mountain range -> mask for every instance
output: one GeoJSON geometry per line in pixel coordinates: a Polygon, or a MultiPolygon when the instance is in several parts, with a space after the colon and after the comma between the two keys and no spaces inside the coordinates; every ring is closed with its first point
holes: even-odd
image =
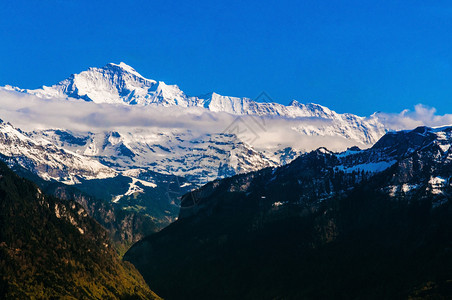
{"type": "MultiPolygon", "coordinates": [[[[303,104],[294,100],[287,106],[274,102],[264,91],[254,99],[243,97],[237,97],[223,96],[213,92],[202,96],[188,96],[176,85],[169,85],[161,81],[146,79],[131,67],[122,62],[118,64],[111,63],[101,68],[91,68],[78,74],[73,74],[68,78],[55,85],[33,90],[7,86],[1,89],[35,95],[41,98],[55,99],[64,99],[73,98],[96,103],[103,103],[144,106],[149,105],[167,107],[175,106],[180,107],[200,107],[212,112],[223,112],[235,115],[245,115],[266,116],[290,118],[318,118],[330,120],[341,125],[338,132],[333,131],[338,127],[330,124],[331,132],[326,131],[322,134],[334,133],[367,144],[372,144],[385,133],[385,127],[379,120],[377,114],[366,118],[347,113],[339,114],[323,106],[311,103],[303,104]]],[[[310,128],[305,130],[304,134],[321,134],[323,132],[310,128]]]]}
{"type": "Polygon", "coordinates": [[[42,98],[58,98],[65,99],[69,97],[90,102],[144,106],[151,105],[167,107],[173,106],[184,107],[201,107],[213,112],[223,112],[236,115],[272,116],[290,118],[320,118],[337,121],[342,125],[340,134],[352,139],[356,139],[366,144],[373,144],[386,130],[375,114],[368,118],[361,117],[351,114],[339,114],[325,107],[313,103],[303,104],[294,100],[287,106],[274,102],[264,91],[254,99],[243,97],[222,96],[214,92],[201,96],[196,97],[187,95],[176,85],[169,85],[161,81],[157,81],[145,78],[124,62],[119,64],[110,63],[102,68],[91,68],[78,74],[73,74],[68,78],[51,87],[44,86],[39,89],[31,90],[8,86],[3,89],[35,95],[42,98]]]}
{"type": "MultiPolygon", "coordinates": [[[[78,74],[74,74],[57,84],[32,90],[8,86],[0,88],[3,96],[22,95],[41,99],[43,108],[49,100],[65,103],[70,111],[73,101],[79,101],[99,105],[107,105],[111,109],[129,108],[139,110],[149,109],[149,113],[158,112],[148,117],[159,119],[160,108],[171,112],[177,109],[181,111],[180,119],[188,119],[195,112],[195,120],[207,114],[208,123],[196,124],[197,128],[185,127],[176,129],[159,126],[123,126],[111,124],[108,128],[93,128],[89,131],[81,130],[69,122],[65,127],[34,128],[30,130],[21,129],[6,121],[0,121],[0,152],[4,161],[11,167],[21,167],[47,181],[54,181],[79,188],[89,195],[120,206],[124,209],[148,215],[162,226],[174,221],[177,216],[180,195],[214,179],[286,164],[311,147],[302,137],[325,139],[321,141],[340,139],[348,145],[358,145],[364,147],[371,145],[388,130],[379,120],[376,114],[366,118],[348,114],[339,114],[325,107],[315,104],[302,104],[294,100],[287,106],[273,102],[264,92],[256,99],[223,96],[213,93],[198,97],[188,96],[177,86],[145,78],[128,65],[111,63],[101,68],[91,68],[78,74]],[[281,130],[292,134],[293,138],[284,145],[278,142],[270,142],[274,136],[281,136],[281,130]],[[258,137],[261,141],[261,146],[254,142],[258,137]]],[[[25,98],[20,100],[25,103],[34,99],[25,98]]]]}

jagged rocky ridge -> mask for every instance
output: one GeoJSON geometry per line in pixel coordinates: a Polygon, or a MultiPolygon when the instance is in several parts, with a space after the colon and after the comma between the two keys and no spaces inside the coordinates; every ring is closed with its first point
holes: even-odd
{"type": "Polygon", "coordinates": [[[47,195],[29,181],[19,177],[10,170],[4,163],[0,161],[0,298],[5,299],[49,298],[104,299],[124,298],[145,299],[154,299],[158,298],[148,287],[136,269],[128,263],[121,262],[111,243],[107,231],[90,217],[83,207],[74,201],[62,200],[47,195]]]}
{"type": "Polygon", "coordinates": [[[188,297],[225,299],[230,298],[253,299],[294,298],[422,298],[429,297],[445,299],[452,293],[452,255],[451,251],[452,229],[452,150],[452,126],[438,129],[420,127],[414,130],[386,134],[372,148],[365,150],[353,148],[341,153],[332,153],[324,148],[302,155],[286,166],[265,169],[212,182],[182,197],[179,220],[163,230],[137,243],[126,253],[125,258],[135,264],[152,288],[166,298],[181,299],[188,297]],[[168,285],[169,277],[174,284],[168,285]]]}

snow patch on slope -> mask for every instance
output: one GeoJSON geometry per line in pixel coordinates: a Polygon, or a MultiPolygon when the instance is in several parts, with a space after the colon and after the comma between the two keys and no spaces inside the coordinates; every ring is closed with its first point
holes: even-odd
{"type": "Polygon", "coordinates": [[[370,162],[347,167],[348,166],[339,166],[338,169],[347,173],[351,173],[357,171],[361,171],[375,173],[381,172],[387,169],[396,163],[396,160],[392,160],[390,161],[389,161],[370,162]]]}

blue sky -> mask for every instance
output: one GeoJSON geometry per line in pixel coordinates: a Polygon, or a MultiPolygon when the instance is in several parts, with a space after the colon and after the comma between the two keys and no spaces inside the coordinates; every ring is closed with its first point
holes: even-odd
{"type": "Polygon", "coordinates": [[[337,111],[368,115],[375,111],[398,112],[419,103],[435,107],[440,114],[451,113],[452,85],[452,3],[448,1],[276,1],[84,1],[76,0],[12,1],[0,0],[0,85],[8,84],[25,88],[36,88],[43,84],[50,85],[92,66],[102,66],[109,62],[124,61],[146,77],[179,85],[187,94],[196,95],[214,91],[224,95],[254,97],[265,90],[276,102],[287,104],[293,99],[325,105],[337,111]]]}

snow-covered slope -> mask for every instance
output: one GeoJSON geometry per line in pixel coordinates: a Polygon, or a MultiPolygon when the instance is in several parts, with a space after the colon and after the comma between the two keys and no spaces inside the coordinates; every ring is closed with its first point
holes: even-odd
{"type": "Polygon", "coordinates": [[[48,180],[55,180],[71,184],[76,183],[81,179],[101,179],[116,176],[117,172],[93,159],[80,155],[69,150],[58,147],[48,141],[42,140],[39,142],[30,138],[23,132],[15,128],[9,123],[4,122],[0,119],[0,156],[11,166],[18,164],[38,175],[42,178],[48,180]]]}
{"type": "Polygon", "coordinates": [[[59,130],[51,130],[35,131],[27,134],[32,138],[39,141],[46,141],[83,156],[95,159],[119,172],[125,172],[133,168],[137,168],[170,175],[182,176],[188,178],[191,182],[202,183],[218,178],[257,170],[265,167],[274,166],[279,164],[241,141],[233,134],[205,134],[201,136],[194,135],[188,131],[173,131],[165,133],[155,129],[138,129],[134,131],[112,131],[92,133],[77,133],[59,130]]]}
{"type": "Polygon", "coordinates": [[[9,123],[0,120],[0,153],[10,166],[19,165],[47,180],[54,180],[70,184],[76,184],[81,180],[102,179],[116,176],[120,174],[135,179],[142,173],[149,171],[165,174],[185,177],[191,182],[200,184],[218,178],[252,171],[279,164],[241,141],[233,134],[223,134],[196,136],[189,132],[170,132],[165,134],[154,129],[119,132],[115,131],[99,132],[80,132],[76,133],[65,130],[44,130],[29,132],[21,131],[9,123]]]}

